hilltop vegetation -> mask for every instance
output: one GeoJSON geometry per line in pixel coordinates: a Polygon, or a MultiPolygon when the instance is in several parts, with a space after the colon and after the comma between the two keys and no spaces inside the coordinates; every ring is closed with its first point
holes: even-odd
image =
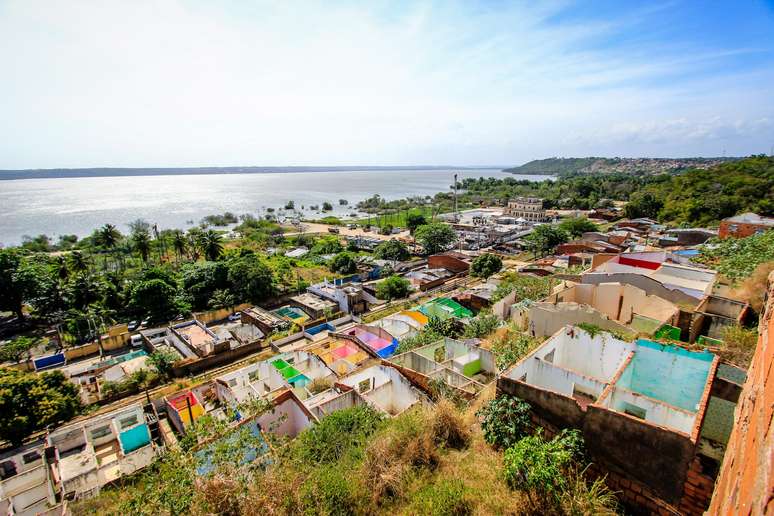
{"type": "Polygon", "coordinates": [[[531,161],[523,165],[506,169],[503,171],[516,174],[553,175],[562,176],[580,174],[619,173],[641,175],[649,175],[680,172],[688,169],[699,168],[707,168],[728,161],[736,160],[738,158],[619,158],[587,157],[585,158],[551,158],[531,161]]]}

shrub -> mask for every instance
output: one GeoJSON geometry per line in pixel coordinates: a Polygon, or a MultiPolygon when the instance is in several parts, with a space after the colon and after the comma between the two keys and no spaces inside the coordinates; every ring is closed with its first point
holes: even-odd
{"type": "Polygon", "coordinates": [[[723,344],[719,351],[721,357],[731,362],[743,367],[748,367],[751,361],[756,348],[758,338],[758,334],[756,330],[745,328],[739,325],[727,326],[722,329],[722,336],[723,344]]]}
{"type": "Polygon", "coordinates": [[[519,398],[507,395],[502,395],[490,401],[476,413],[480,420],[485,441],[496,448],[506,449],[513,446],[531,431],[530,405],[519,398]]]}
{"type": "Polygon", "coordinates": [[[323,419],[317,424],[301,432],[293,443],[293,455],[302,462],[311,464],[332,463],[362,444],[382,423],[384,416],[369,406],[365,405],[342,410],[334,412],[323,419]]]}
{"type": "Polygon", "coordinates": [[[302,507],[306,513],[342,516],[355,514],[355,492],[352,479],[347,477],[347,472],[335,465],[316,468],[300,488],[300,498],[302,507]]]}
{"type": "Polygon", "coordinates": [[[445,320],[442,320],[435,316],[431,316],[428,321],[424,329],[450,338],[456,338],[460,336],[464,330],[463,324],[455,318],[451,317],[445,320]]]}
{"type": "Polygon", "coordinates": [[[402,496],[406,489],[407,476],[411,471],[423,468],[434,469],[439,461],[436,446],[431,436],[425,429],[427,421],[424,411],[413,411],[393,420],[388,428],[372,440],[366,450],[361,472],[365,485],[372,486],[372,503],[380,503],[386,499],[402,496]]]}
{"type": "Polygon", "coordinates": [[[336,255],[330,262],[330,267],[332,271],[342,274],[350,274],[356,272],[357,264],[353,255],[348,252],[343,252],[336,255]]]}
{"type": "Polygon", "coordinates": [[[405,244],[397,240],[391,240],[380,243],[374,250],[374,256],[379,259],[399,261],[406,260],[410,257],[409,251],[405,244]]]}
{"type": "Polygon", "coordinates": [[[467,499],[465,485],[460,479],[449,480],[443,479],[435,483],[423,487],[416,492],[411,508],[412,514],[418,514],[438,516],[464,516],[472,513],[472,503],[467,499]]]}
{"type": "Polygon", "coordinates": [[[331,203],[327,201],[326,201],[322,203],[322,211],[332,211],[333,209],[333,207],[331,203]]]}
{"type": "Polygon", "coordinates": [[[606,485],[603,479],[598,478],[590,482],[584,477],[584,471],[575,470],[570,475],[566,488],[561,497],[561,508],[565,514],[577,515],[612,516],[618,514],[618,501],[615,496],[606,485]]]}
{"type": "Polygon", "coordinates": [[[462,335],[467,338],[483,338],[495,331],[500,326],[500,320],[493,314],[479,314],[478,316],[471,320],[462,335]]]}
{"type": "Polygon", "coordinates": [[[396,354],[404,353],[412,350],[435,342],[443,338],[443,335],[437,333],[431,329],[423,328],[423,330],[413,336],[405,338],[399,343],[396,354]]]}
{"type": "Polygon", "coordinates": [[[506,450],[504,460],[506,480],[510,487],[527,492],[533,504],[537,505],[532,498],[532,493],[536,494],[539,500],[546,499],[556,503],[567,486],[566,478],[568,470],[579,456],[582,445],[582,438],[577,430],[563,430],[558,436],[549,441],[544,440],[540,432],[522,439],[513,446],[506,450]]]}
{"type": "Polygon", "coordinates": [[[307,389],[313,394],[317,394],[326,391],[332,387],[332,383],[329,379],[325,378],[315,378],[307,385],[307,389]]]}
{"type": "Polygon", "coordinates": [[[502,371],[526,355],[539,341],[536,339],[520,332],[510,330],[502,336],[496,338],[492,344],[491,350],[495,355],[498,368],[502,371]]]}
{"type": "Polygon", "coordinates": [[[461,449],[467,447],[471,437],[469,429],[465,425],[462,416],[453,403],[446,399],[442,399],[435,406],[431,414],[430,429],[434,442],[441,446],[456,449],[461,449]]]}

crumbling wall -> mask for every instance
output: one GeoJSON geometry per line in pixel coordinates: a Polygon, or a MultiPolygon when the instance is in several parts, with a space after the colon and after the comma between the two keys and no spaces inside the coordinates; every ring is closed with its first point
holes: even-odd
{"type": "Polygon", "coordinates": [[[766,308],[760,320],[758,345],[735,413],[735,423],[728,444],[709,510],[711,515],[725,515],[774,514],[774,426],[772,422],[774,409],[774,272],[769,278],[766,308]]]}

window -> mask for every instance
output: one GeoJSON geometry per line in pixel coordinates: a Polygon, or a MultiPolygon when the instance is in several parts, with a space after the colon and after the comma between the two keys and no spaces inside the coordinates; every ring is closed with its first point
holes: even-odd
{"type": "Polygon", "coordinates": [[[544,360],[549,363],[553,363],[555,353],[555,349],[554,349],[549,353],[544,356],[544,360]]]}
{"type": "Polygon", "coordinates": [[[253,371],[252,370],[249,374],[248,372],[248,378],[251,382],[254,381],[259,378],[259,373],[261,372],[257,369],[253,371]]]}
{"type": "Polygon", "coordinates": [[[139,422],[136,414],[131,416],[120,419],[119,422],[121,429],[125,429],[131,426],[135,425],[139,422]]]}
{"type": "Polygon", "coordinates": [[[358,383],[358,385],[357,389],[360,394],[365,393],[371,390],[372,388],[372,378],[368,378],[358,383]]]}
{"type": "Polygon", "coordinates": [[[24,464],[29,464],[36,461],[41,459],[41,455],[38,451],[35,451],[24,454],[22,457],[24,464]]]}
{"type": "Polygon", "coordinates": [[[235,378],[230,380],[229,381],[228,383],[229,387],[233,387],[237,385],[237,381],[235,378]]]}
{"type": "Polygon", "coordinates": [[[625,403],[623,408],[624,413],[644,420],[646,417],[647,411],[643,408],[633,405],[629,403],[625,403]]]}
{"type": "Polygon", "coordinates": [[[91,430],[90,434],[92,440],[96,440],[112,433],[109,425],[104,425],[106,426],[99,427],[95,429],[91,430]]]}

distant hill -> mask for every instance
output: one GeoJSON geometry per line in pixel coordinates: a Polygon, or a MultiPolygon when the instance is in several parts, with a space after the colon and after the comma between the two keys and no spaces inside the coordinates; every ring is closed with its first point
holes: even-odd
{"type": "Polygon", "coordinates": [[[588,157],[584,158],[551,158],[531,161],[523,165],[502,170],[505,172],[517,174],[548,175],[564,176],[581,174],[622,173],[640,175],[652,175],[664,173],[675,173],[690,169],[706,169],[722,163],[742,159],[737,157],[725,158],[716,157],[712,158],[619,158],[588,157]]]}
{"type": "Polygon", "coordinates": [[[244,167],[192,167],[170,168],[87,168],[51,169],[0,170],[0,180],[10,180],[52,178],[103,177],[132,176],[185,175],[245,174],[274,173],[315,172],[348,171],[442,170],[450,169],[461,170],[473,169],[500,168],[496,167],[421,166],[294,166],[276,167],[246,166],[244,167]]]}

